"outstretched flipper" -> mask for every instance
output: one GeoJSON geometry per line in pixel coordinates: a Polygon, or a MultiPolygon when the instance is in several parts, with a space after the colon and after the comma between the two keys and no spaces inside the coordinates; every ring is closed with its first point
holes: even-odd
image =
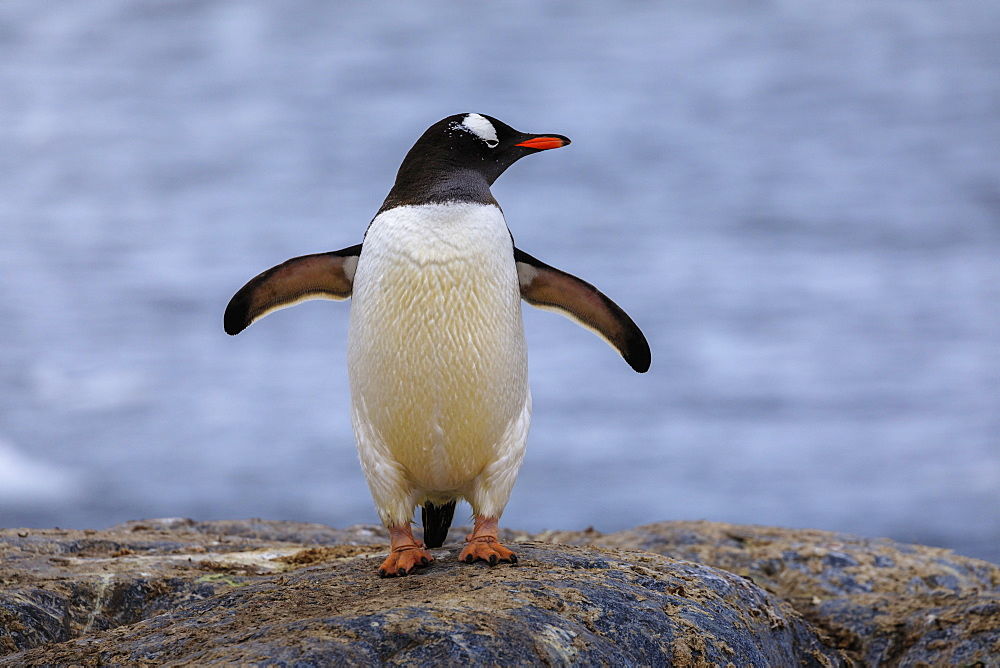
{"type": "Polygon", "coordinates": [[[616,349],[635,371],[643,373],[648,370],[651,360],[650,348],[642,332],[630,317],[616,304],[592,285],[572,275],[550,266],[516,248],[514,254],[522,298],[534,307],[558,311],[596,333],[616,349]]]}
{"type": "Polygon", "coordinates": [[[265,271],[252,279],[237,292],[230,301],[224,314],[224,327],[228,334],[235,335],[247,328],[250,324],[274,311],[314,299],[345,300],[351,296],[354,276],[362,245],[358,245],[332,252],[308,255],[294,258],[265,271]]]}

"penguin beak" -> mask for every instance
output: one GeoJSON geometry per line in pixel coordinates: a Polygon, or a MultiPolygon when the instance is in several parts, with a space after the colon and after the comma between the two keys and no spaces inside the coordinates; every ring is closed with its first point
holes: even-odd
{"type": "Polygon", "coordinates": [[[566,137],[559,135],[540,135],[531,138],[515,145],[537,150],[545,150],[559,148],[564,146],[570,144],[570,140],[566,137]]]}

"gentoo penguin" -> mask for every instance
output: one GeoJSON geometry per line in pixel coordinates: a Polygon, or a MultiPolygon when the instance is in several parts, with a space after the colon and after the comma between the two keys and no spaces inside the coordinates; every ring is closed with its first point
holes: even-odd
{"type": "Polygon", "coordinates": [[[459,561],[516,562],[516,555],[498,541],[498,524],[523,459],[531,414],[527,355],[520,300],[537,307],[556,310],[602,336],[640,374],[650,367],[650,349],[641,331],[623,310],[590,284],[546,264],[515,247],[503,214],[489,187],[510,165],[525,156],[571,143],[562,135],[522,133],[490,116],[470,113],[451,116],[431,126],[405,155],[392,188],[358,245],[336,251],[293,258],[256,276],[235,294],[224,313],[225,331],[233,336],[270,312],[312,299],[352,300],[348,341],[348,363],[353,427],[361,463],[380,518],[391,534],[391,551],[378,570],[379,576],[403,576],[434,559],[410,531],[415,507],[421,505],[426,547],[440,547],[446,537],[458,498],[472,506],[474,527],[459,556],[459,561]]]}

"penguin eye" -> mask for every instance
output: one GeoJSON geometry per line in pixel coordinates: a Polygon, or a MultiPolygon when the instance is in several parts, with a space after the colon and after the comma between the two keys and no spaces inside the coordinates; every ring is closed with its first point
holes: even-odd
{"type": "Polygon", "coordinates": [[[499,145],[499,141],[495,139],[488,139],[484,140],[486,144],[489,148],[494,148],[499,145]]]}

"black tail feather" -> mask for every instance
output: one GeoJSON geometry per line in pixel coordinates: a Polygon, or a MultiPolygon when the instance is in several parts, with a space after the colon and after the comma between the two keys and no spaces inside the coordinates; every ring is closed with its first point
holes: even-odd
{"type": "Polygon", "coordinates": [[[441,546],[447,537],[453,518],[456,505],[456,501],[451,501],[439,506],[429,502],[425,503],[422,507],[421,513],[424,530],[423,540],[427,548],[436,548],[441,546]]]}

